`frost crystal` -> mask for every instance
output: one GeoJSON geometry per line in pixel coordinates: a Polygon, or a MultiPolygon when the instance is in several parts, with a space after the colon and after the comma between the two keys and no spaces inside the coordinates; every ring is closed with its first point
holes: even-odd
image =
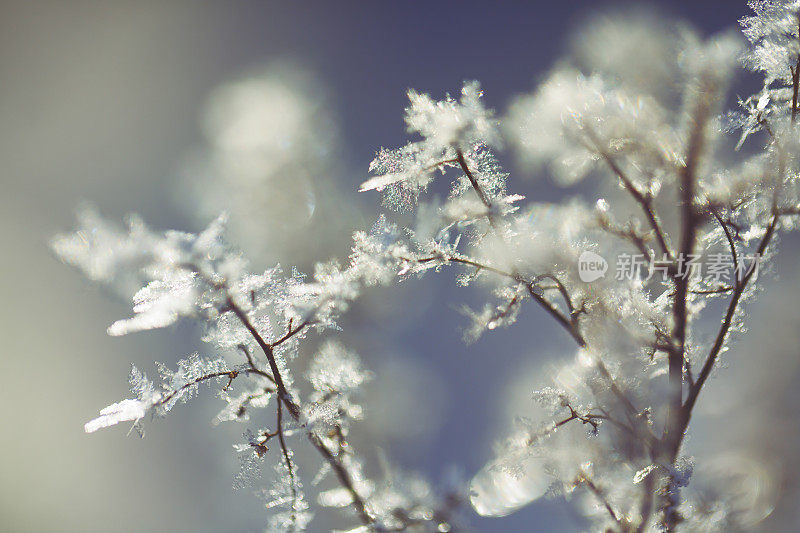
{"type": "Polygon", "coordinates": [[[741,18],[741,23],[745,37],[754,45],[745,61],[746,65],[754,70],[764,72],[766,85],[776,80],[791,84],[791,72],[795,66],[800,48],[798,44],[798,35],[800,2],[793,0],[752,0],[747,3],[756,15],[741,18]]]}
{"type": "Polygon", "coordinates": [[[360,191],[376,190],[386,191],[385,203],[400,210],[408,209],[415,203],[419,193],[426,189],[436,173],[444,172],[447,168],[455,166],[459,153],[469,153],[482,144],[497,146],[500,142],[495,119],[492,114],[484,108],[481,100],[482,92],[475,81],[464,85],[459,102],[448,96],[443,101],[434,101],[429,95],[408,91],[410,105],[406,109],[406,123],[409,133],[419,134],[423,139],[396,150],[381,149],[370,166],[370,171],[376,175],[361,185],[360,191]]]}
{"type": "Polygon", "coordinates": [[[132,393],[137,394],[137,399],[127,399],[106,408],[101,412],[102,416],[86,424],[85,429],[87,433],[125,421],[131,420],[137,422],[142,419],[149,410],[154,410],[157,415],[165,416],[178,401],[186,402],[194,396],[200,384],[214,380],[226,380],[229,384],[239,371],[229,370],[226,362],[221,358],[206,360],[193,353],[189,358],[179,361],[177,370],[173,371],[161,364],[157,364],[163,381],[159,388],[133,365],[129,380],[132,393]]]}
{"type": "Polygon", "coordinates": [[[139,400],[133,399],[126,399],[108,406],[100,411],[101,416],[85,424],[84,428],[87,433],[91,433],[99,429],[111,426],[126,421],[132,421],[137,422],[145,416],[148,406],[139,400]]]}
{"type": "Polygon", "coordinates": [[[180,316],[186,316],[193,312],[196,299],[194,274],[186,272],[163,272],[163,279],[154,280],[135,294],[133,299],[134,303],[133,309],[136,314],[134,318],[117,321],[108,328],[108,333],[113,336],[119,336],[138,331],[161,328],[172,324],[177,321],[180,316]]]}
{"type": "Polygon", "coordinates": [[[304,531],[313,517],[302,489],[302,485],[297,476],[296,468],[290,472],[283,461],[279,461],[275,467],[276,476],[273,486],[263,494],[266,501],[265,507],[271,511],[267,531],[276,533],[283,532],[304,531]]]}

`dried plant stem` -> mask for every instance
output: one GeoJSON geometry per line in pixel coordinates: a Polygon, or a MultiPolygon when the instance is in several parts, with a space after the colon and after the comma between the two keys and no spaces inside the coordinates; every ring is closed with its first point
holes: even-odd
{"type": "MultiPolygon", "coordinates": [[[[246,313],[228,296],[227,305],[253,337],[265,355],[271,371],[275,379],[279,400],[287,409],[289,413],[296,422],[302,424],[302,414],[300,408],[290,395],[282,378],[274,353],[274,348],[302,330],[308,323],[307,321],[291,331],[295,332],[286,335],[274,343],[267,343],[249,319],[246,313]]],[[[340,483],[350,495],[357,514],[362,523],[371,530],[375,530],[375,524],[374,520],[367,510],[367,504],[356,489],[350,473],[337,455],[333,453],[313,431],[307,430],[308,439],[331,467],[340,483]]],[[[279,437],[283,431],[279,429],[279,437]]]]}

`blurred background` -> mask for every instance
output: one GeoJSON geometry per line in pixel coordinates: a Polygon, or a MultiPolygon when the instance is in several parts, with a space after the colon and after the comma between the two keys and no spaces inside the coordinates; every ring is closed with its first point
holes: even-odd
{"type": "MultiPolygon", "coordinates": [[[[233,449],[246,425],[210,426],[221,403],[209,393],[148,426],[144,440],[117,429],[86,436],[82,426],[102,407],[125,396],[130,363],[152,373],[154,360],[170,363],[202,347],[197,329],[186,323],[162,332],[110,339],[104,331],[114,319],[128,315],[129,303],[112,298],[52,257],[46,244],[53,234],[72,228],[75,207],[88,201],[113,220],[138,211],[152,227],[198,231],[222,209],[230,211],[232,236],[260,270],[278,261],[308,271],[315,260],[346,256],[353,228],[369,228],[381,210],[376,195],[356,193],[377,148],[404,145],[405,90],[412,87],[438,97],[459,90],[464,79],[480,80],[488,106],[503,112],[512,96],[527,91],[569,47],[571,31],[600,11],[633,9],[634,4],[605,1],[400,3],[354,2],[0,1],[0,295],[1,373],[0,378],[0,530],[25,532],[162,531],[261,531],[266,511],[256,496],[230,488],[238,463],[233,449]]],[[[375,373],[356,446],[367,452],[380,445],[397,466],[423,472],[437,485],[459,469],[468,478],[483,465],[515,414],[510,406],[528,402],[542,366],[572,354],[569,340],[553,333],[548,319],[534,307],[527,308],[517,326],[466,347],[461,338],[462,318],[453,306],[476,302],[480,295],[457,289],[447,274],[372,292],[345,320],[343,338],[375,373]]],[[[694,449],[723,449],[744,459],[769,458],[762,491],[771,495],[766,531],[790,531],[797,520],[794,474],[800,469],[796,405],[798,312],[790,288],[797,287],[797,247],[787,243],[768,290],[750,310],[752,335],[727,356],[730,372],[713,381],[692,427],[708,422],[687,444],[694,449]],[[725,400],[725,380],[737,380],[740,406],[725,400]]],[[[748,10],[742,1],[665,0],[635,3],[637,9],[686,20],[707,35],[733,26],[748,10]]],[[[540,501],[505,519],[482,519],[468,512],[477,531],[578,531],[583,524],[561,501],[540,501]]],[[[510,157],[502,161],[512,172],[510,190],[553,199],[562,193],[546,182],[517,181],[510,157]]],[[[310,530],[327,531],[332,526],[321,516],[310,530]]]]}

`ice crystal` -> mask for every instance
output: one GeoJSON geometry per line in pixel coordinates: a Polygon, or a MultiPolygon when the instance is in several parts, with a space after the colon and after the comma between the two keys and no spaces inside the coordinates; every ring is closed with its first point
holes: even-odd
{"type": "Polygon", "coordinates": [[[470,82],[463,87],[460,100],[456,101],[448,95],[444,100],[436,101],[426,94],[421,94],[413,90],[408,93],[410,104],[406,109],[405,119],[409,133],[421,135],[422,139],[395,150],[380,149],[370,166],[370,170],[375,176],[362,184],[360,191],[376,190],[386,191],[385,203],[400,210],[408,209],[415,203],[419,194],[426,189],[436,174],[444,172],[447,168],[456,166],[458,155],[479,150],[482,145],[497,146],[500,142],[496,121],[491,112],[485,109],[481,101],[482,92],[476,82],[470,82]]]}
{"type": "Polygon", "coordinates": [[[222,398],[228,404],[217,415],[212,422],[216,425],[222,422],[235,421],[248,421],[250,417],[249,412],[251,408],[265,408],[269,404],[272,397],[272,390],[268,385],[259,389],[246,390],[237,395],[232,396],[227,392],[222,392],[222,398]]]}
{"type": "Polygon", "coordinates": [[[330,341],[322,346],[310,364],[307,376],[315,391],[308,397],[310,402],[307,413],[308,420],[323,434],[333,428],[346,432],[349,426],[349,420],[362,418],[362,409],[353,399],[353,395],[370,376],[362,367],[360,362],[356,356],[337,343],[330,341]]]}
{"type": "Polygon", "coordinates": [[[137,422],[145,416],[148,406],[139,400],[133,399],[126,399],[110,405],[99,412],[101,416],[85,424],[85,432],[91,433],[99,429],[111,426],[126,421],[132,421],[137,422]]]}
{"type": "Polygon", "coordinates": [[[756,14],[740,19],[744,35],[754,45],[745,59],[746,65],[754,70],[763,71],[767,84],[777,80],[791,85],[791,72],[795,65],[800,49],[798,42],[798,35],[800,3],[795,0],[752,0],[747,3],[756,14]]]}
{"type": "Polygon", "coordinates": [[[137,422],[143,418],[148,411],[154,410],[155,414],[165,416],[179,401],[185,403],[195,395],[199,385],[213,381],[223,381],[230,383],[237,375],[239,371],[231,370],[222,358],[204,359],[193,353],[189,358],[179,361],[177,370],[173,371],[162,364],[157,364],[163,381],[158,387],[133,365],[129,379],[131,390],[137,397],[136,399],[127,399],[103,409],[100,417],[86,424],[85,429],[88,433],[126,420],[137,422]]]}
{"type": "MultiPolygon", "coordinates": [[[[302,484],[299,479],[295,464],[293,461],[291,471],[283,459],[275,464],[275,479],[272,487],[264,492],[265,506],[270,512],[270,517],[268,522],[267,531],[276,533],[285,532],[304,531],[313,517],[303,491],[302,484]]],[[[290,452],[288,456],[290,461],[292,456],[290,452]]]]}
{"type": "Polygon", "coordinates": [[[263,432],[255,433],[249,429],[244,432],[245,443],[232,445],[238,456],[240,467],[238,472],[233,479],[233,489],[238,490],[257,485],[260,481],[262,476],[262,458],[268,450],[266,443],[268,439],[263,432]]]}

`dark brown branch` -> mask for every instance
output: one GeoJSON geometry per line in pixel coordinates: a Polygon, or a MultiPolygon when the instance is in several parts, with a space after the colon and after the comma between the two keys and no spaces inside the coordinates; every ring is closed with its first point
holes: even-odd
{"type": "Polygon", "coordinates": [[[588,489],[592,492],[603,505],[613,520],[625,531],[625,526],[612,507],[604,493],[583,471],[578,476],[578,483],[586,485],[588,489]]]}
{"type": "MultiPolygon", "coordinates": [[[[686,400],[677,411],[672,412],[663,440],[666,454],[671,464],[675,461],[688,428],[697,399],[712,371],[727,338],[741,298],[751,279],[758,268],[758,262],[770,243],[778,224],[780,215],[775,212],[767,229],[759,244],[755,257],[742,279],[737,281],[731,299],[726,310],[724,318],[713,345],[696,380],[691,382],[686,400]]],[[[673,531],[678,518],[674,510],[665,511],[665,522],[667,531],[673,531]]],[[[675,503],[668,494],[666,501],[667,507],[673,507],[675,503]]],[[[674,486],[671,478],[668,482],[668,487],[674,486]]]]}
{"type": "MultiPolygon", "coordinates": [[[[727,338],[741,298],[748,284],[758,268],[757,262],[766,250],[774,234],[780,217],[776,213],[772,219],[766,231],[759,244],[755,258],[740,282],[738,282],[725,313],[722,324],[718,332],[713,345],[707,357],[695,383],[690,389],[686,400],[682,408],[682,415],[679,430],[681,435],[688,426],[695,403],[703,387],[710,375],[727,338]]],[[[679,440],[671,454],[676,455],[681,441],[679,440]]]]}
{"type": "Polygon", "coordinates": [[[568,423],[573,420],[579,420],[585,425],[587,424],[592,426],[592,431],[597,432],[599,425],[596,419],[597,417],[590,414],[580,415],[571,405],[567,404],[565,405],[570,411],[570,415],[566,418],[556,423],[553,428],[558,428],[568,423]]]}
{"type": "MultiPolygon", "coordinates": [[[[682,258],[689,258],[694,250],[698,227],[701,221],[695,202],[696,173],[705,144],[705,128],[710,112],[710,100],[713,87],[703,87],[694,112],[692,128],[689,135],[686,159],[679,176],[679,198],[682,215],[682,224],[679,253],[682,258]]],[[[677,270],[674,276],[675,294],[673,302],[673,319],[674,323],[673,338],[675,348],[668,355],[668,370],[671,393],[663,439],[669,449],[682,439],[679,433],[683,393],[683,379],[686,348],[686,338],[689,318],[687,309],[690,279],[688,275],[679,276],[677,270]]],[[[702,85],[709,85],[708,81],[701,80],[702,85]]]]}
{"type": "Polygon", "coordinates": [[[234,314],[245,327],[257,343],[264,353],[276,384],[279,398],[284,402],[293,418],[299,420],[301,415],[299,407],[290,396],[281,376],[280,371],[275,358],[272,345],[266,342],[254,326],[244,311],[228,296],[226,299],[226,305],[234,314]]]}
{"type": "Polygon", "coordinates": [[[266,378],[274,384],[275,384],[275,378],[271,375],[259,369],[256,364],[249,349],[245,345],[241,344],[236,347],[244,353],[247,359],[249,367],[251,372],[259,375],[266,378]]]}
{"type": "MultiPolygon", "coordinates": [[[[567,317],[555,307],[552,303],[539,293],[537,284],[524,278],[519,274],[507,271],[469,259],[443,255],[412,260],[408,258],[402,258],[406,261],[424,263],[437,260],[447,263],[457,263],[473,267],[479,270],[484,270],[511,279],[524,286],[530,296],[549,314],[560,323],[580,346],[585,346],[585,341],[575,324],[574,315],[567,317]]],[[[539,276],[540,279],[547,278],[556,281],[559,291],[563,291],[569,309],[572,305],[571,300],[560,282],[554,276],[549,275],[539,276]]]]}
{"type": "Polygon", "coordinates": [[[782,216],[793,216],[800,215],[800,206],[793,207],[784,207],[775,209],[775,214],[782,216]]]}
{"type": "Polygon", "coordinates": [[[515,294],[506,304],[502,309],[498,308],[496,312],[492,316],[489,322],[496,321],[508,317],[511,313],[515,306],[517,306],[519,302],[519,294],[515,294]]]}
{"type": "Polygon", "coordinates": [[[729,245],[730,251],[731,249],[732,259],[734,263],[734,272],[737,273],[739,272],[738,261],[738,255],[734,240],[729,228],[725,221],[723,221],[716,208],[710,205],[710,210],[714,217],[718,222],[723,230],[729,245]]]}
{"type": "Polygon", "coordinates": [[[489,212],[490,221],[491,221],[492,203],[488,196],[480,185],[469,167],[461,150],[457,150],[457,161],[462,169],[479,198],[489,212]]]}
{"type": "MultiPolygon", "coordinates": [[[[549,301],[536,290],[536,286],[531,282],[524,279],[518,272],[514,271],[509,273],[503,273],[524,285],[532,298],[544,308],[547,313],[557,320],[570,334],[577,343],[581,346],[585,346],[585,340],[571,318],[565,316],[549,301]]],[[[502,238],[502,234],[493,213],[493,206],[488,196],[469,167],[461,150],[456,150],[458,163],[470,182],[473,188],[481,201],[487,209],[487,218],[490,224],[497,234],[502,238]]]]}
{"type": "Polygon", "coordinates": [[[599,430],[600,421],[607,421],[628,432],[635,434],[633,429],[606,414],[597,414],[591,413],[581,414],[565,401],[562,405],[567,408],[570,412],[569,416],[559,421],[553,423],[542,431],[529,437],[526,442],[529,447],[541,439],[553,433],[559,428],[568,424],[573,421],[579,421],[585,425],[591,425],[593,434],[599,430]]]}
{"type": "MultiPolygon", "coordinates": [[[[613,425],[637,437],[638,437],[637,431],[631,427],[611,416],[603,409],[599,409],[604,414],[598,414],[590,412],[583,414],[579,413],[565,398],[561,404],[568,409],[570,413],[569,416],[555,423],[549,429],[548,433],[553,431],[565,425],[574,420],[578,420],[583,424],[592,426],[592,430],[595,434],[599,429],[600,421],[608,422],[613,425]]],[[[531,439],[529,439],[529,444],[532,444],[531,439]]]]}
{"type": "Polygon", "coordinates": [[[211,379],[222,377],[227,377],[229,381],[226,385],[225,390],[229,387],[232,381],[238,376],[239,372],[235,370],[229,371],[221,371],[201,376],[187,383],[165,396],[154,405],[164,405],[188,388],[194,386],[211,379]]]}
{"type": "Polygon", "coordinates": [[[537,283],[541,280],[548,279],[554,283],[556,289],[561,295],[565,304],[574,330],[578,328],[577,322],[580,314],[586,312],[585,306],[585,302],[578,308],[576,308],[566,287],[560,279],[554,275],[550,274],[546,274],[536,277],[537,286],[544,289],[545,288],[537,283]]]}
{"type": "Polygon", "coordinates": [[[514,279],[515,279],[515,275],[512,273],[469,259],[457,257],[447,257],[442,259],[448,262],[458,263],[474,267],[479,270],[483,270],[497,274],[514,279]]]}
{"type": "MultiPolygon", "coordinates": [[[[243,310],[235,304],[229,296],[225,302],[229,308],[251,334],[263,351],[267,359],[276,383],[279,401],[283,402],[293,419],[301,423],[301,412],[299,407],[290,396],[281,376],[275,357],[272,344],[267,343],[253,325],[243,310]]],[[[366,503],[356,489],[349,473],[337,456],[332,453],[312,430],[307,430],[308,439],[333,469],[340,483],[348,492],[353,500],[353,504],[360,519],[367,527],[374,529],[374,520],[367,511],[366,503]]]]}
{"type": "MultiPolygon", "coordinates": [[[[629,227],[625,228],[612,225],[610,221],[605,217],[599,219],[600,228],[617,237],[630,242],[643,256],[649,260],[653,259],[650,251],[647,246],[644,236],[635,231],[633,227],[629,227]]],[[[669,263],[673,263],[671,259],[669,263]]]]}
{"type": "Polygon", "coordinates": [[[586,342],[577,325],[577,322],[572,319],[567,317],[562,313],[548,300],[543,296],[537,292],[534,284],[517,279],[525,285],[526,289],[531,297],[566,330],[579,346],[586,347],[586,342]]]}
{"type": "Polygon", "coordinates": [[[291,513],[292,529],[296,531],[296,524],[297,518],[296,514],[297,500],[298,497],[294,469],[285,440],[282,417],[283,413],[283,402],[277,401],[277,434],[290,479],[290,484],[292,496],[291,513]]]}
{"type": "Polygon", "coordinates": [[[313,324],[313,319],[312,321],[310,318],[305,320],[299,325],[293,328],[292,325],[292,320],[290,319],[288,324],[287,331],[282,337],[271,343],[273,348],[282,344],[293,337],[298,333],[307,327],[313,324]]]}
{"type": "MultiPolygon", "coordinates": [[[[534,284],[526,280],[517,272],[511,272],[506,274],[525,286],[530,296],[566,330],[580,347],[586,347],[587,343],[580,330],[576,314],[572,313],[570,317],[566,317],[548,300],[538,292],[534,284]]],[[[494,217],[491,201],[470,169],[461,151],[457,150],[459,164],[467,177],[476,193],[487,208],[487,219],[494,230],[502,237],[497,221],[494,217]]],[[[609,383],[610,391],[621,401],[628,411],[630,416],[636,417],[638,412],[630,400],[619,387],[611,374],[601,359],[597,357],[596,364],[601,374],[609,383]]],[[[565,298],[568,306],[572,304],[568,294],[565,298]]]]}
{"type": "Polygon", "coordinates": [[[660,224],[655,210],[653,204],[653,197],[649,194],[645,195],[637,188],[611,155],[604,150],[600,149],[594,136],[590,130],[589,135],[591,141],[594,146],[594,151],[600,155],[612,171],[620,180],[626,190],[640,206],[653,232],[662,252],[672,261],[674,261],[674,257],[666,241],[666,234],[660,224]]]}
{"type": "MultiPolygon", "coordinates": [[[[795,123],[798,110],[798,93],[800,89],[800,53],[798,55],[795,66],[791,67],[792,81],[792,96],[791,119],[791,124],[795,123]]],[[[798,15],[798,38],[800,41],[800,15],[798,15]]]]}

